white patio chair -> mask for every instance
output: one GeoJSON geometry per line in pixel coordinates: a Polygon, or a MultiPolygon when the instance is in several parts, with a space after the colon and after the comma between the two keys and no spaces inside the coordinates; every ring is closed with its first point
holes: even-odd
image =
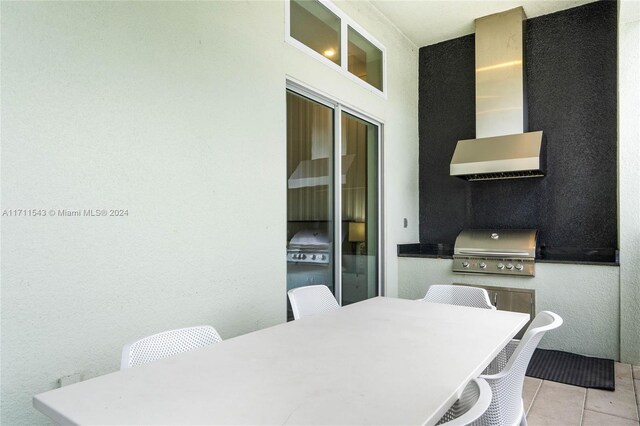
{"type": "Polygon", "coordinates": [[[487,381],[492,390],[492,401],[484,415],[475,423],[481,425],[502,426],[523,425],[527,425],[522,395],[523,384],[526,371],[533,352],[546,332],[560,326],[563,322],[562,318],[553,312],[543,311],[538,314],[528,328],[520,341],[513,340],[489,366],[480,377],[487,381]]]}
{"type": "Polygon", "coordinates": [[[476,378],[469,382],[463,391],[460,397],[440,420],[436,425],[453,426],[465,426],[471,424],[483,415],[491,403],[492,393],[491,388],[484,379],[476,378]]]}
{"type": "Polygon", "coordinates": [[[123,347],[121,362],[121,369],[129,368],[148,363],[194,349],[206,346],[220,342],[222,339],[213,326],[197,326],[166,331],[142,338],[123,347]]]}
{"type": "Polygon", "coordinates": [[[311,315],[323,312],[334,310],[339,308],[338,303],[328,287],[324,285],[311,285],[288,290],[288,295],[291,305],[293,314],[295,320],[311,315]]]}
{"type": "Polygon", "coordinates": [[[422,301],[436,303],[464,306],[475,307],[495,310],[496,308],[491,304],[488,293],[485,289],[475,287],[452,285],[431,285],[422,301]]]}

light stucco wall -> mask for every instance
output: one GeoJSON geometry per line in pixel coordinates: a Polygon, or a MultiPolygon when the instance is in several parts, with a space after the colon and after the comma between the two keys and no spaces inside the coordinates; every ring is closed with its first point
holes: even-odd
{"type": "Polygon", "coordinates": [[[619,224],[621,320],[620,322],[621,361],[640,365],[640,83],[638,79],[638,73],[640,69],[640,1],[619,1],[619,49],[618,53],[619,105],[619,224]]]}
{"type": "Polygon", "coordinates": [[[541,342],[540,347],[566,351],[585,355],[618,359],[619,353],[619,295],[618,282],[619,268],[615,266],[604,266],[540,263],[536,263],[536,276],[532,278],[461,274],[452,274],[452,259],[412,258],[399,258],[399,296],[408,299],[423,298],[429,286],[436,284],[446,284],[459,283],[501,287],[534,289],[535,293],[536,312],[547,310],[553,311],[562,317],[564,322],[560,328],[548,333],[541,342]]]}
{"type": "Polygon", "coordinates": [[[213,324],[225,339],[285,321],[286,176],[285,84],[287,75],[385,122],[384,145],[385,191],[385,234],[388,255],[386,282],[389,295],[397,294],[395,244],[417,239],[417,49],[366,2],[336,4],[386,46],[388,53],[388,100],[381,98],[284,42],[284,2],[249,1],[245,2],[1,2],[2,69],[2,209],[128,209],[128,217],[2,217],[2,424],[39,424],[48,420],[31,407],[32,395],[54,388],[59,377],[78,372],[86,378],[118,370],[121,345],[133,339],[160,330],[198,324],[213,324]],[[403,217],[408,217],[410,226],[402,229],[403,217]]]}

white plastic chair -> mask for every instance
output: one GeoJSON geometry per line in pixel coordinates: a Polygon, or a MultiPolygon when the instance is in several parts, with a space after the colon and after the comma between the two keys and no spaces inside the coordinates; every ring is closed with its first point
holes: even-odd
{"type": "Polygon", "coordinates": [[[522,395],[524,378],[530,360],[536,347],[546,332],[560,326],[563,322],[562,318],[553,312],[543,311],[538,314],[528,328],[520,341],[513,340],[489,366],[480,377],[487,381],[492,390],[492,401],[486,412],[475,424],[491,426],[516,425],[527,425],[522,395]]]}
{"type": "Polygon", "coordinates": [[[123,347],[121,362],[121,369],[125,369],[148,363],[194,349],[210,345],[223,340],[213,326],[196,326],[166,331],[142,338],[123,347]]]}
{"type": "Polygon", "coordinates": [[[491,403],[492,395],[491,388],[484,379],[477,378],[471,380],[462,393],[460,397],[440,420],[436,425],[453,426],[465,426],[471,424],[483,415],[491,403]]]}
{"type": "Polygon", "coordinates": [[[288,290],[288,295],[291,305],[293,314],[295,320],[311,315],[338,309],[339,305],[328,287],[324,285],[311,285],[288,290]]]}
{"type": "Polygon", "coordinates": [[[446,304],[491,309],[497,309],[491,304],[488,293],[485,289],[475,287],[452,285],[432,285],[428,290],[424,298],[420,300],[427,302],[446,304]]]}

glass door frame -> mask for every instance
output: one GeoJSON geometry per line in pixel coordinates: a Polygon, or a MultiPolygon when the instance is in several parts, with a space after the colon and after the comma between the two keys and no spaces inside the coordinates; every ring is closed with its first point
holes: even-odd
{"type": "MultiPolygon", "coordinates": [[[[377,137],[378,156],[377,161],[378,174],[377,179],[377,204],[378,214],[377,233],[378,237],[377,258],[377,268],[378,278],[377,287],[379,296],[385,296],[384,253],[385,241],[384,237],[383,182],[383,133],[384,125],[382,121],[374,118],[366,113],[345,104],[327,95],[321,93],[297,81],[287,78],[286,83],[286,89],[326,106],[334,110],[334,152],[340,153],[342,145],[342,112],[346,113],[370,123],[378,128],[377,137]]],[[[342,176],[342,155],[335,155],[334,162],[334,180],[336,189],[334,193],[334,252],[341,254],[334,257],[334,286],[335,296],[338,302],[342,307],[342,249],[341,245],[343,228],[342,223],[342,192],[341,188],[342,176]]]]}

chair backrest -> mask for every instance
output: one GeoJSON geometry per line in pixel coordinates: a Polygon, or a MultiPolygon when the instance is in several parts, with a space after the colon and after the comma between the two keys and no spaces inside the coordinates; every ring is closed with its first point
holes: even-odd
{"type": "Polygon", "coordinates": [[[553,312],[541,311],[535,318],[528,328],[502,371],[493,375],[482,375],[492,388],[493,398],[488,409],[478,423],[484,425],[512,425],[518,423],[524,415],[524,411],[522,399],[522,391],[525,374],[530,360],[538,344],[546,332],[559,327],[563,322],[562,318],[553,312]]]}
{"type": "Polygon", "coordinates": [[[432,285],[428,290],[425,297],[422,300],[426,302],[465,306],[489,309],[497,309],[491,303],[487,291],[481,288],[455,285],[432,285]]]}
{"type": "Polygon", "coordinates": [[[328,287],[324,285],[311,285],[288,290],[288,296],[291,304],[293,315],[296,320],[306,316],[328,311],[334,310],[339,308],[338,303],[328,287]]]}
{"type": "Polygon", "coordinates": [[[168,357],[197,348],[207,346],[222,341],[220,336],[213,326],[197,326],[166,331],[142,338],[123,347],[121,362],[121,369],[133,367],[168,357]]]}
{"type": "Polygon", "coordinates": [[[483,415],[491,403],[492,395],[491,386],[483,379],[477,378],[471,380],[462,393],[460,397],[440,420],[436,425],[457,426],[465,426],[471,424],[483,415]]]}

